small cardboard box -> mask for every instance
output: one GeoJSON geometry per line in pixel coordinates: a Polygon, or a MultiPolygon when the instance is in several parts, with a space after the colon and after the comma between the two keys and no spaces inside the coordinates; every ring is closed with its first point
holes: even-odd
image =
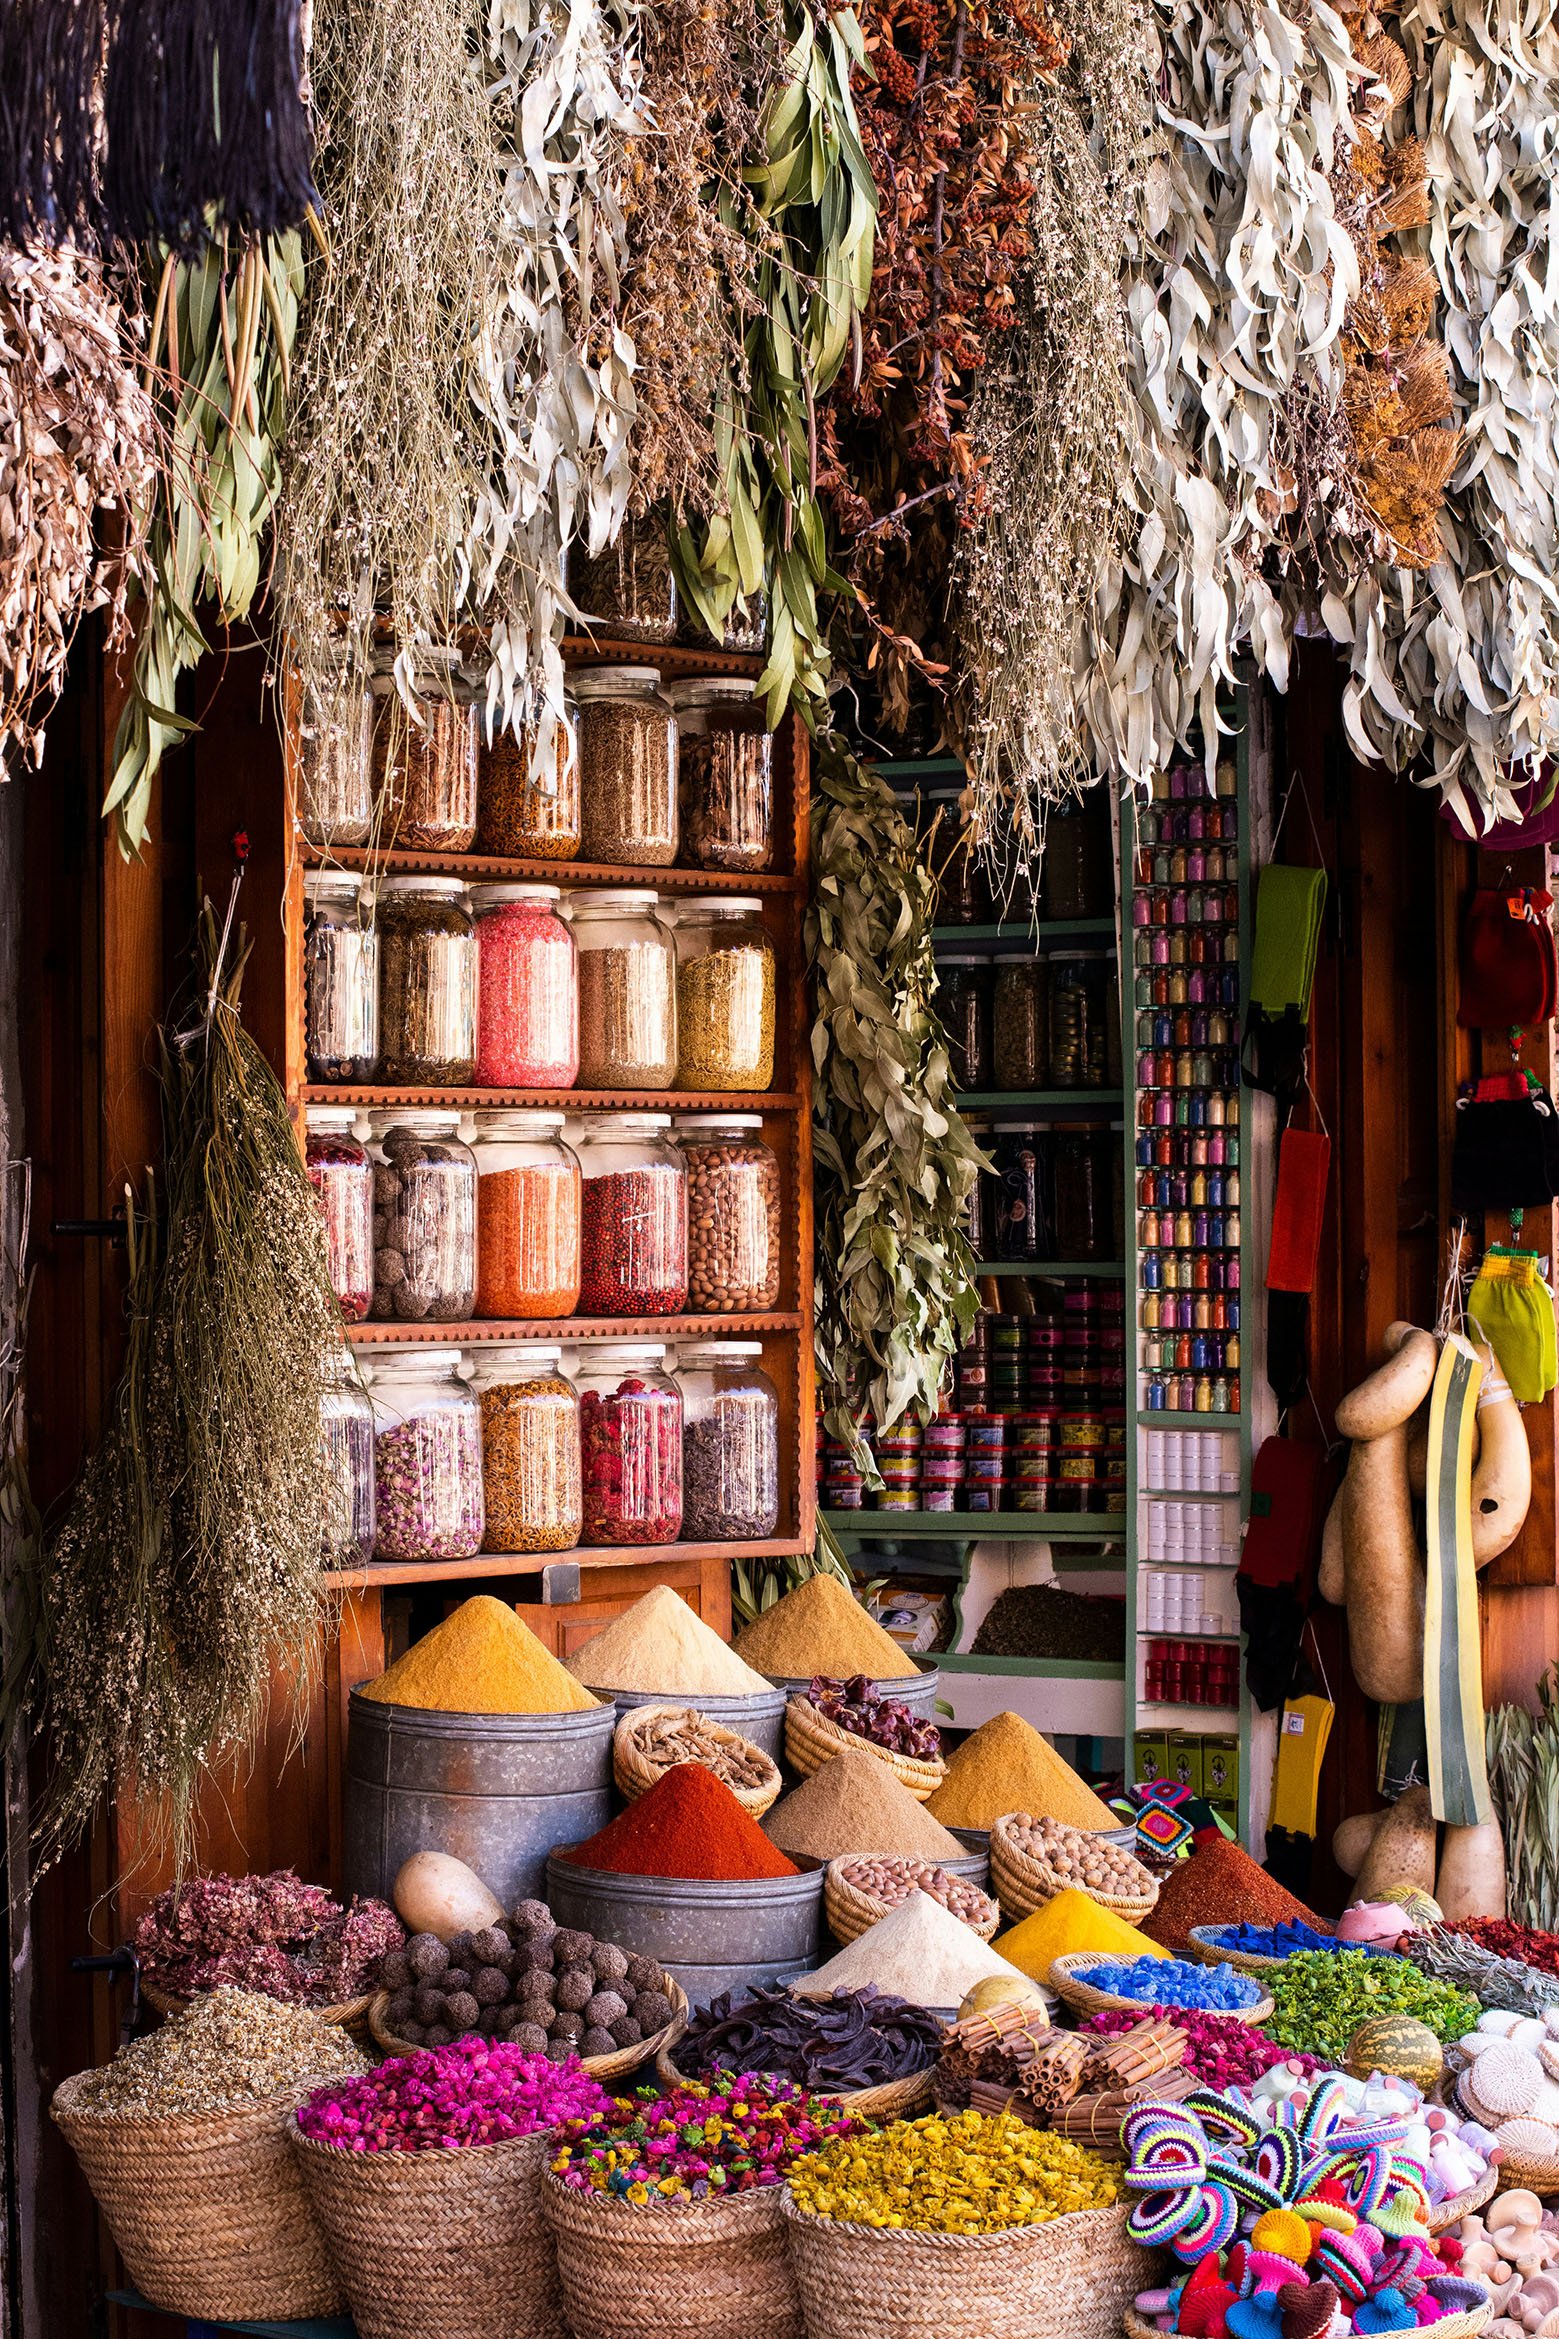
{"type": "Polygon", "coordinates": [[[1217,1805],[1238,1805],[1240,1792],[1240,1754],[1238,1737],[1230,1736],[1207,1736],[1202,1742],[1202,1792],[1206,1800],[1217,1805]]]}
{"type": "Polygon", "coordinates": [[[1138,1783],[1150,1783],[1165,1780],[1169,1775],[1169,1736],[1165,1731],[1137,1732],[1134,1744],[1134,1780],[1138,1783]]]}
{"type": "Polygon", "coordinates": [[[1204,1766],[1202,1738],[1194,1733],[1171,1733],[1168,1746],[1168,1775],[1171,1782],[1182,1787],[1192,1796],[1201,1797],[1203,1793],[1204,1766]]]}

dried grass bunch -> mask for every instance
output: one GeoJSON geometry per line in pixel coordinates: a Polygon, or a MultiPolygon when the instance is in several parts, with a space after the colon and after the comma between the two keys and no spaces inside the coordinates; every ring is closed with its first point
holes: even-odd
{"type": "Polygon", "coordinates": [[[129,597],[146,572],[145,513],[158,442],[152,402],[137,373],[130,322],[109,293],[97,263],[83,256],[0,250],[0,760],[37,764],[42,758],[45,721],[62,682],[66,660],[80,618],[91,609],[106,608],[110,644],[120,644],[127,634],[129,597]],[[103,525],[106,516],[119,541],[109,546],[103,525]]]}

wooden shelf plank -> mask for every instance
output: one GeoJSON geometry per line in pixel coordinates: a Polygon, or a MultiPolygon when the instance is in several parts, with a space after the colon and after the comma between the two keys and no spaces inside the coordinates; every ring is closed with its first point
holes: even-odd
{"type": "Polygon", "coordinates": [[[460,1345],[513,1341],[647,1340],[738,1339],[800,1331],[802,1319],[797,1311],[771,1311],[762,1313],[686,1315],[614,1319],[575,1316],[561,1319],[486,1319],[452,1323],[374,1321],[347,1326],[347,1337],[353,1346],[412,1343],[460,1345]]]}
{"type": "Polygon", "coordinates": [[[444,1088],[394,1084],[305,1084],[297,1091],[302,1104],[335,1104],[374,1108],[444,1108],[457,1111],[512,1108],[573,1112],[628,1111],[663,1113],[727,1111],[777,1113],[798,1111],[801,1099],[793,1092],[731,1092],[535,1090],[470,1087],[444,1088]]]}
{"type": "Polygon", "coordinates": [[[1125,1261],[1117,1260],[1089,1262],[1081,1261],[983,1260],[976,1263],[975,1276],[1020,1276],[1038,1279],[1063,1280],[1088,1278],[1119,1281],[1125,1277],[1125,1261]]]}
{"type": "Polygon", "coordinates": [[[824,1508],[818,1515],[838,1538],[890,1540],[906,1538],[938,1538],[968,1542],[990,1538],[1124,1540],[1128,1531],[1126,1513],[962,1512],[945,1513],[850,1511],[824,1508]]]}
{"type": "Polygon", "coordinates": [[[980,1091],[957,1092],[955,1100],[960,1111],[973,1110],[1020,1113],[1043,1112],[1069,1113],[1078,1110],[1121,1110],[1124,1100],[1122,1089],[1087,1088],[1074,1090],[1048,1090],[1029,1092],[980,1091]]]}
{"type": "Polygon", "coordinates": [[[1088,940],[1113,940],[1116,930],[1113,916],[1072,920],[1041,920],[1037,927],[1026,920],[989,923],[935,925],[932,941],[939,948],[956,952],[960,946],[971,943],[1008,943],[1016,945],[1032,942],[1037,956],[1069,942],[1088,940]]]}
{"type": "Polygon", "coordinates": [[[585,1570],[677,1561],[727,1560],[737,1557],[788,1557],[808,1548],[792,1536],[756,1541],[715,1541],[609,1546],[578,1546],[568,1550],[509,1554],[479,1554],[464,1560],[408,1562],[375,1562],[363,1567],[329,1572],[324,1580],[330,1588],[382,1590],[396,1585],[487,1579],[537,1573],[550,1565],[573,1564],[585,1570]]]}
{"type": "Polygon", "coordinates": [[[752,896],[785,900],[797,897],[803,889],[803,880],[792,875],[765,873],[748,874],[679,867],[645,869],[617,865],[478,854],[443,854],[417,850],[377,849],[371,846],[322,848],[302,843],[299,848],[304,866],[378,874],[414,874],[462,877],[476,883],[511,879],[556,884],[564,888],[640,888],[672,893],[752,896]]]}

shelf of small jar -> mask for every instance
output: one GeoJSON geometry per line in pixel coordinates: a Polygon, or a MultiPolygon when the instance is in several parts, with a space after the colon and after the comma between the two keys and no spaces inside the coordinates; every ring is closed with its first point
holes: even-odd
{"type": "Polygon", "coordinates": [[[1125,1099],[1122,1088],[1086,1088],[1032,1091],[979,1091],[955,1092],[953,1100],[960,1112],[972,1110],[1070,1113],[1079,1110],[1120,1110],[1125,1099]]]}
{"type": "Polygon", "coordinates": [[[729,650],[717,645],[661,644],[582,633],[565,635],[561,647],[565,665],[629,665],[654,666],[665,672],[686,677],[727,675],[758,678],[767,662],[763,654],[729,650]]]}
{"type": "Polygon", "coordinates": [[[623,1111],[645,1113],[721,1112],[776,1113],[797,1109],[801,1100],[794,1092],[728,1092],[552,1090],[374,1084],[323,1084],[305,1084],[297,1091],[301,1104],[334,1104],[359,1107],[440,1107],[459,1112],[509,1107],[570,1112],[623,1111]]]}
{"type": "Polygon", "coordinates": [[[747,894],[765,899],[798,897],[804,882],[793,875],[726,871],[687,867],[645,868],[608,864],[476,854],[447,854],[401,849],[379,850],[371,846],[323,848],[303,843],[300,847],[303,865],[383,875],[410,874],[460,877],[473,883],[516,880],[555,884],[563,888],[639,888],[693,896],[747,894]]]}
{"type": "Polygon", "coordinates": [[[771,1311],[746,1313],[690,1314],[614,1319],[583,1317],[539,1319],[484,1319],[465,1322],[406,1322],[377,1320],[349,1325],[346,1336],[353,1345],[424,1343],[443,1346],[529,1341],[564,1343],[598,1340],[675,1340],[739,1338],[798,1332],[803,1324],[799,1311],[771,1311]]]}
{"type": "Polygon", "coordinates": [[[694,1541],[602,1546],[576,1546],[570,1549],[510,1554],[482,1553],[466,1560],[431,1560],[424,1562],[372,1562],[365,1566],[328,1572],[323,1581],[329,1586],[349,1590],[382,1589],[395,1584],[507,1577],[535,1574],[549,1566],[571,1563],[588,1570],[652,1563],[796,1556],[811,1546],[796,1537],[777,1536],[766,1540],[694,1541]]]}

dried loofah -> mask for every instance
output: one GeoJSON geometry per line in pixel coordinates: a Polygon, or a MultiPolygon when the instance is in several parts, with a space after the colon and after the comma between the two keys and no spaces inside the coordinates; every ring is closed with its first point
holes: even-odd
{"type": "Polygon", "coordinates": [[[1495,2132],[1497,2142],[1508,2156],[1541,2166],[1552,2164],[1559,2169],[1559,2132],[1541,2121],[1528,2117],[1513,2117],[1501,2121],[1495,2132]]]}
{"type": "Polygon", "coordinates": [[[1492,2124],[1527,2113],[1537,2097],[1545,2075],[1536,2057],[1504,2041],[1497,2041],[1480,2054],[1463,2084],[1474,2094],[1481,2115],[1492,2124]]]}

